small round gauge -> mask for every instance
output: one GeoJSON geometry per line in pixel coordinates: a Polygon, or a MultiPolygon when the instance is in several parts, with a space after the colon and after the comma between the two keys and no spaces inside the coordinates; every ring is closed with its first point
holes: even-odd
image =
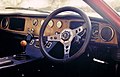
{"type": "Polygon", "coordinates": [[[4,18],[1,22],[1,26],[4,30],[5,29],[8,27],[9,23],[9,22],[8,18],[4,18]]]}
{"type": "Polygon", "coordinates": [[[105,26],[107,27],[102,28],[101,33],[101,37],[104,41],[108,42],[112,40],[114,36],[114,31],[111,27],[105,26]]]}
{"type": "Polygon", "coordinates": [[[50,28],[53,27],[53,23],[54,25],[53,20],[52,20],[50,21],[49,21],[48,25],[50,28]]]}
{"type": "Polygon", "coordinates": [[[42,25],[44,23],[44,19],[43,21],[42,19],[40,24],[42,25]]]}
{"type": "Polygon", "coordinates": [[[37,26],[38,24],[38,19],[34,19],[33,22],[33,26],[37,26]]]}
{"type": "Polygon", "coordinates": [[[59,21],[57,23],[57,28],[61,28],[62,27],[62,23],[63,22],[59,21]]]}

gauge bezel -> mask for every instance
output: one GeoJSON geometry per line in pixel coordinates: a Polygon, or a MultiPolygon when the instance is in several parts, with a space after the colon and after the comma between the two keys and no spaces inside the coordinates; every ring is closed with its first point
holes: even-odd
{"type": "Polygon", "coordinates": [[[58,21],[57,24],[57,28],[60,29],[63,25],[62,21],[58,21]],[[58,24],[61,24],[59,27],[58,24]]]}
{"type": "Polygon", "coordinates": [[[100,32],[100,37],[104,42],[108,42],[112,40],[115,34],[115,33],[112,27],[108,26],[104,27],[103,27],[100,32]],[[112,34],[110,38],[108,39],[110,40],[106,40],[102,37],[101,33],[104,28],[109,28],[111,30],[112,34]]]}
{"type": "Polygon", "coordinates": [[[33,18],[32,23],[33,26],[37,26],[38,24],[38,19],[34,19],[33,18]]]}
{"type": "Polygon", "coordinates": [[[50,20],[48,24],[48,25],[51,29],[54,25],[54,21],[52,20],[50,20]]]}
{"type": "Polygon", "coordinates": [[[6,29],[9,25],[9,19],[5,17],[5,18],[2,19],[1,23],[1,27],[2,29],[6,29]],[[4,28],[3,25],[3,21],[6,20],[4,28]]]}

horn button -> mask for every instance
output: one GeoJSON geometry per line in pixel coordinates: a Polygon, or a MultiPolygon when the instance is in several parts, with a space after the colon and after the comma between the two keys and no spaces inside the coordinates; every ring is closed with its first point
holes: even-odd
{"type": "Polygon", "coordinates": [[[71,35],[69,31],[64,31],[61,36],[61,38],[64,42],[65,41],[69,40],[71,35]]]}
{"type": "Polygon", "coordinates": [[[70,41],[72,39],[72,35],[71,30],[64,30],[61,34],[61,39],[64,41],[70,41]]]}

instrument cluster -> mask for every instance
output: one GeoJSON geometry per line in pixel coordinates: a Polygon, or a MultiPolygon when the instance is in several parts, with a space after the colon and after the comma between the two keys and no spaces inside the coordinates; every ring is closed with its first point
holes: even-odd
{"type": "MultiPolygon", "coordinates": [[[[59,20],[60,21],[54,22],[54,20],[50,20],[48,24],[48,25],[51,29],[54,25],[55,26],[56,23],[56,27],[59,29],[63,26],[63,22],[59,20]]],[[[33,19],[32,24],[33,22],[33,26],[38,26],[39,22],[39,20],[37,19],[33,19]]],[[[40,24],[42,27],[43,22],[44,24],[45,19],[41,19],[43,20],[40,20],[40,24]]]]}
{"type": "MultiPolygon", "coordinates": [[[[58,33],[62,32],[61,31],[69,26],[67,20],[59,19],[53,19],[51,20],[50,20],[45,31],[45,34],[46,36],[54,34],[57,32],[58,33]]],[[[37,36],[39,35],[39,30],[40,32],[41,27],[45,20],[45,18],[28,18],[26,19],[27,21],[26,27],[27,25],[26,29],[33,30],[34,30],[33,34],[37,36]],[[31,24],[32,24],[32,25],[31,26],[31,24]]]]}

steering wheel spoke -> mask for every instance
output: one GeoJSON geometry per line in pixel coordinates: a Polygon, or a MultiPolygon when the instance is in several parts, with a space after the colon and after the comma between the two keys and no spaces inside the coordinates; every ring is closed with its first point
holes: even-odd
{"type": "Polygon", "coordinates": [[[78,35],[79,33],[83,32],[86,27],[86,23],[81,26],[77,28],[72,30],[73,34],[74,37],[78,35]]]}
{"type": "Polygon", "coordinates": [[[47,36],[47,40],[50,41],[60,41],[60,34],[56,34],[56,35],[47,36]]]}
{"type": "Polygon", "coordinates": [[[69,54],[71,46],[71,42],[68,42],[63,44],[64,46],[64,59],[71,57],[69,55],[69,54]]]}

